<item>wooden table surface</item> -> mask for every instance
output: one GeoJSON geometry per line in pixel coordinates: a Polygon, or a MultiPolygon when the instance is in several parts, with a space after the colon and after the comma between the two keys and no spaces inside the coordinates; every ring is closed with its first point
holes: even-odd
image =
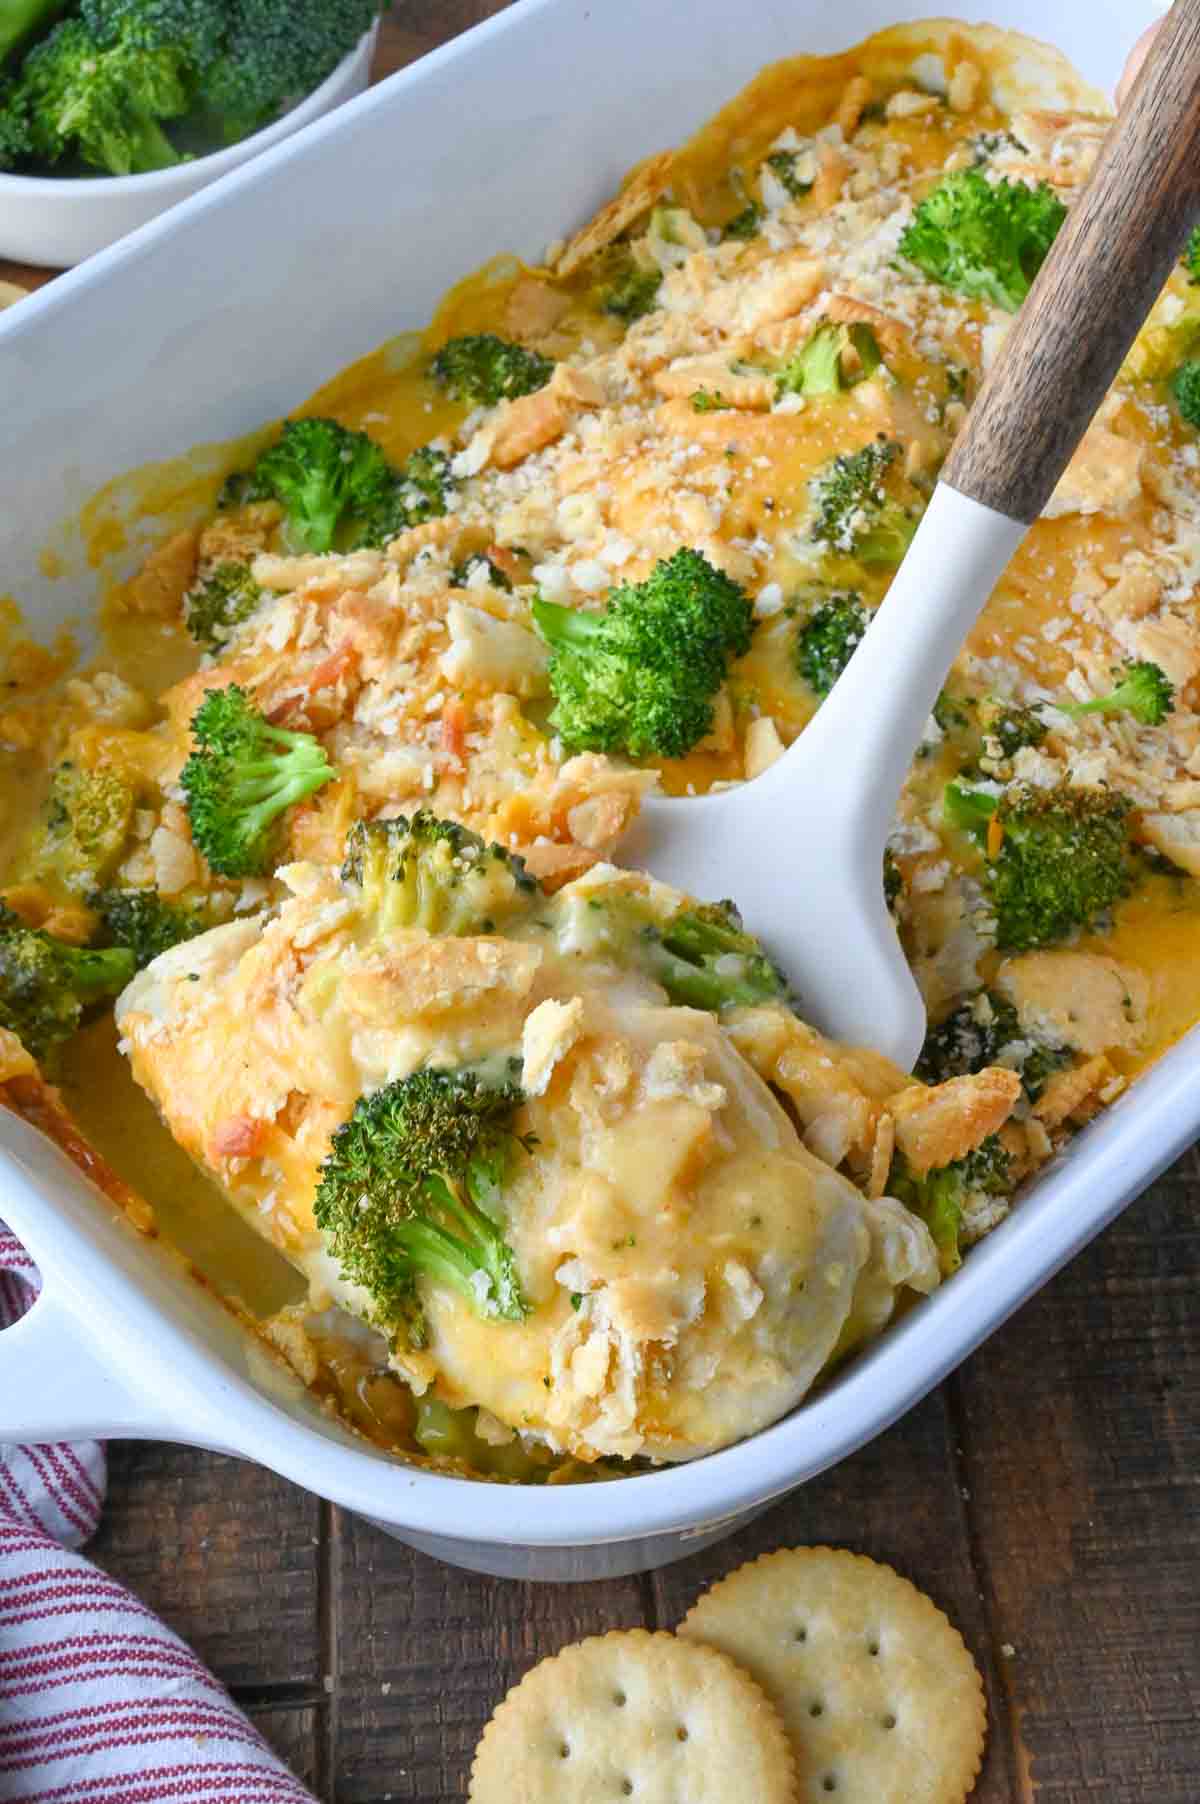
{"type": "MultiPolygon", "coordinates": [[[[975,1804],[1196,1804],[1200,1792],[1200,1325],[1194,1299],[1200,1271],[1200,1154],[1194,1150],[936,1392],[886,1435],[716,1548],[653,1575],[587,1586],[543,1587],[483,1579],[444,1567],[260,1468],[170,1444],[113,1444],[108,1517],[92,1553],[186,1636],[324,1804],[436,1803],[465,1796],[471,1753],[492,1705],[531,1664],[574,1638],[620,1625],[674,1626],[705,1584],[761,1551],[804,1542],[838,1543],[890,1562],[929,1592],[961,1628],[987,1678],[992,1734],[975,1804]]],[[[378,62],[384,74],[502,7],[503,0],[398,0],[384,27],[378,62]]],[[[0,264],[0,277],[38,281],[50,275],[0,264]]]]}

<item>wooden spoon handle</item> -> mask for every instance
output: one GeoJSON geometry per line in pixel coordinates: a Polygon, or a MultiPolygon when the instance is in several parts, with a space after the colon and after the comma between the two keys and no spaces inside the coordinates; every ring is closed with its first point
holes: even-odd
{"type": "Polygon", "coordinates": [[[1200,0],[1175,0],[1081,197],[1070,211],[941,472],[943,482],[1014,520],[1030,523],[1040,514],[1162,286],[1200,209],[1200,0]]]}

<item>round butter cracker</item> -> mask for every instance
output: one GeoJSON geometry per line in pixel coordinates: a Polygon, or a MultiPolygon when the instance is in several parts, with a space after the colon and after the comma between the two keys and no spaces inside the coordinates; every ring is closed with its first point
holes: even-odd
{"type": "Polygon", "coordinates": [[[605,1804],[633,1797],[640,1804],[727,1804],[742,1797],[757,1804],[796,1804],[795,1763],[782,1721],[757,1685],[726,1656],[698,1642],[683,1642],[666,1633],[636,1629],[613,1632],[576,1643],[534,1667],[498,1706],[476,1750],[469,1792],[470,1804],[605,1804]]]}
{"type": "Polygon", "coordinates": [[[844,1550],[816,1547],[777,1551],[739,1568],[700,1599],[679,1627],[679,1636],[720,1649],[748,1670],[776,1705],[790,1733],[798,1762],[800,1804],[963,1804],[980,1769],[986,1729],[986,1711],[981,1678],[961,1636],[932,1601],[889,1567],[844,1550]]]}

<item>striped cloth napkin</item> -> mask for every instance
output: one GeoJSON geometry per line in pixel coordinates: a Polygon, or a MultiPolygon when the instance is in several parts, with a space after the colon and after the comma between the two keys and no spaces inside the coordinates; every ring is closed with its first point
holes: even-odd
{"type": "MultiPolygon", "coordinates": [[[[288,1771],[189,1648],[127,1590],[73,1551],[88,1541],[98,1527],[106,1479],[104,1448],[91,1442],[36,1447],[0,1445],[0,1799],[60,1804],[315,1804],[310,1794],[288,1771]]],[[[38,1273],[19,1242],[0,1224],[0,1331],[20,1318],[38,1293],[38,1273]]]]}

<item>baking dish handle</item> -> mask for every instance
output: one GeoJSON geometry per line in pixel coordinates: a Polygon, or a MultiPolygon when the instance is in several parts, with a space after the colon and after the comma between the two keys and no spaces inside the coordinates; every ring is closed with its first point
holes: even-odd
{"type": "Polygon", "coordinates": [[[0,1332],[0,1443],[37,1443],[88,1438],[170,1438],[172,1428],[152,1399],[137,1397],[120,1377],[97,1362],[96,1349],[84,1339],[71,1315],[48,1287],[16,1323],[0,1332]]]}

